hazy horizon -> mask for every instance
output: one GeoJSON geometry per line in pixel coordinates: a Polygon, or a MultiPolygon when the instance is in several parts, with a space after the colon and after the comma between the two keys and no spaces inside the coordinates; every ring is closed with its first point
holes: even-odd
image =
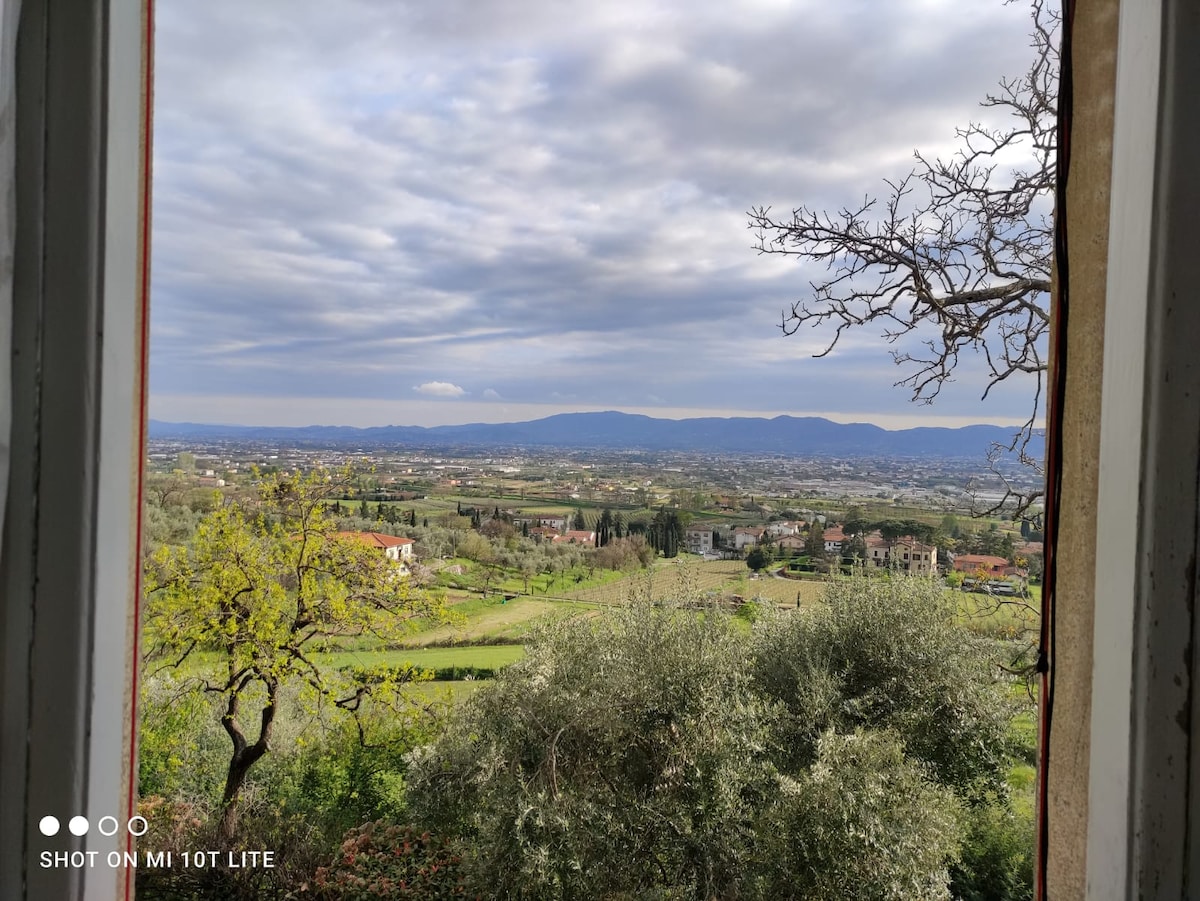
{"type": "Polygon", "coordinates": [[[339,405],[341,421],[310,416],[312,406],[299,404],[296,410],[285,413],[276,410],[261,417],[246,415],[233,419],[221,411],[230,398],[214,398],[212,408],[199,404],[190,407],[197,415],[165,415],[152,398],[149,417],[159,422],[266,428],[342,427],[363,428],[398,426],[434,427],[448,425],[520,423],[566,413],[620,412],[675,420],[710,417],[731,418],[819,417],[841,424],[872,424],[888,430],[901,430],[920,427],[958,428],[972,425],[1019,426],[1024,422],[1015,418],[1007,421],[966,416],[875,415],[869,417],[835,411],[745,410],[647,407],[619,409],[608,407],[585,408],[526,405],[521,410],[512,410],[513,406],[486,405],[480,408],[480,416],[463,418],[464,405],[453,405],[441,416],[426,417],[424,422],[354,418],[348,422],[345,406],[358,404],[377,408],[378,403],[344,398],[339,405]]]}

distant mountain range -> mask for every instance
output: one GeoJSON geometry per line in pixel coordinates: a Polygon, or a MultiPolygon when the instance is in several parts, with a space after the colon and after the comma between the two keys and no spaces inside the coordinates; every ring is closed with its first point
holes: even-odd
{"type": "MultiPolygon", "coordinates": [[[[904,456],[942,458],[981,458],[994,442],[1009,443],[1016,428],[979,424],[955,429],[926,427],[891,431],[869,424],[839,424],[820,417],[728,418],[712,417],[674,420],[617,412],[559,414],[528,422],[425,427],[389,426],[362,428],[329,426],[269,427],[175,423],[150,420],[149,436],[156,439],[261,441],[330,447],[547,447],[587,449],[789,454],[808,456],[904,456]]],[[[1028,450],[1037,457],[1043,454],[1043,439],[1039,435],[1028,450]]]]}

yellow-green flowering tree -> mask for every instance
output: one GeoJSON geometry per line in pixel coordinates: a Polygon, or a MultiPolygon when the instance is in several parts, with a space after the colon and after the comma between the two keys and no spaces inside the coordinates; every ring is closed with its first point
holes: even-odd
{"type": "Polygon", "coordinates": [[[394,561],[355,536],[339,535],[326,501],[343,494],[353,479],[349,470],[318,470],[302,475],[274,474],[263,479],[257,500],[245,506],[226,505],[202,519],[192,540],[185,546],[163,547],[146,561],[144,650],[148,669],[173,668],[189,688],[220,697],[221,723],[232,745],[222,796],[221,833],[228,838],[236,829],[239,797],[250,768],[269,751],[283,688],[295,686],[300,698],[313,705],[359,717],[369,704],[399,704],[399,676],[377,674],[355,679],[321,666],[319,653],[348,637],[374,635],[387,640],[405,631],[415,615],[440,616],[444,611],[437,599],[416,590],[394,561]]]}

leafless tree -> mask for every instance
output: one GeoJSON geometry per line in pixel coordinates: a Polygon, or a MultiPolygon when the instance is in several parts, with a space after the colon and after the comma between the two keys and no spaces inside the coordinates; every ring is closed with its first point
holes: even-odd
{"type": "Polygon", "coordinates": [[[911,388],[914,402],[932,403],[968,353],[976,353],[986,362],[988,378],[984,399],[995,386],[1015,376],[1033,378],[1030,416],[1008,445],[994,446],[988,460],[1006,488],[1003,500],[980,513],[1024,514],[1041,499],[1042,491],[1022,488],[1006,477],[1001,462],[1013,458],[1041,472],[1043,464],[1029,450],[1037,427],[1046,367],[1053,238],[1052,205],[1055,185],[1059,15],[1040,0],[1032,2],[1032,63],[1023,77],[1002,80],[981,106],[1011,116],[1002,128],[973,123],[957,131],[960,148],[948,161],[916,152],[914,169],[898,180],[886,180],[886,193],[833,213],[798,207],[788,219],[773,219],[769,207],[753,208],[748,215],[759,253],[789,255],[825,265],[828,277],[810,284],[812,293],[783,312],[781,328],[789,336],[804,327],[832,327],[832,337],[817,358],[831,353],[845,332],[874,324],[891,345],[909,339],[891,355],[906,374],[895,384],[911,388]]]}

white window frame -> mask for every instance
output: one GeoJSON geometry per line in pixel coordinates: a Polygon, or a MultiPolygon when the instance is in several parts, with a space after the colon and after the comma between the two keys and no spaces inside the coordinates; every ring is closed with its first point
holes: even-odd
{"type": "Polygon", "coordinates": [[[1186,0],[1124,0],[1120,3],[1101,412],[1096,544],[1091,729],[1088,751],[1087,897],[1097,899],[1196,897],[1200,889],[1200,749],[1192,741],[1200,721],[1197,658],[1197,556],[1200,546],[1197,516],[1200,502],[1200,360],[1194,349],[1200,330],[1200,227],[1196,217],[1200,185],[1194,162],[1200,152],[1200,125],[1194,97],[1200,96],[1200,70],[1192,46],[1200,35],[1200,8],[1186,0]]]}
{"type": "Polygon", "coordinates": [[[0,74],[16,97],[15,231],[12,309],[0,311],[12,324],[12,368],[10,441],[11,459],[0,561],[0,726],[0,899],[99,901],[133,897],[133,869],[107,866],[107,855],[133,846],[126,828],[134,801],[139,499],[145,428],[144,375],[146,320],[151,5],[149,0],[23,0],[18,7],[5,0],[6,43],[16,22],[16,63],[0,74]],[[95,867],[41,867],[41,851],[97,851],[95,867]],[[38,822],[49,814],[62,824],[57,836],[43,836],[38,822]],[[70,834],[68,821],[86,815],[91,827],[83,837],[70,834]],[[120,826],[110,837],[100,833],[100,817],[112,817],[120,826]]]}
{"type": "MultiPolygon", "coordinates": [[[[0,726],[0,897],[100,901],[129,896],[132,883],[124,869],[41,869],[33,864],[37,848],[114,851],[121,836],[43,839],[36,827],[41,815],[126,815],[134,777],[133,741],[138,555],[136,535],[144,421],[145,254],[149,0],[21,0],[17,76],[17,219],[12,320],[11,460],[0,561],[0,726]]],[[[1187,874],[1199,874],[1200,744],[1190,742],[1200,717],[1196,580],[1200,420],[1200,370],[1191,347],[1200,328],[1198,228],[1200,120],[1187,106],[1200,92],[1200,66],[1190,48],[1200,34],[1200,7],[1191,0],[1122,0],[1120,14],[1102,407],[1088,815],[1088,897],[1180,897],[1200,893],[1187,874]],[[1137,511],[1136,538],[1130,540],[1130,511],[1137,511]]],[[[17,0],[6,0],[2,22],[11,25],[17,0]]]]}

